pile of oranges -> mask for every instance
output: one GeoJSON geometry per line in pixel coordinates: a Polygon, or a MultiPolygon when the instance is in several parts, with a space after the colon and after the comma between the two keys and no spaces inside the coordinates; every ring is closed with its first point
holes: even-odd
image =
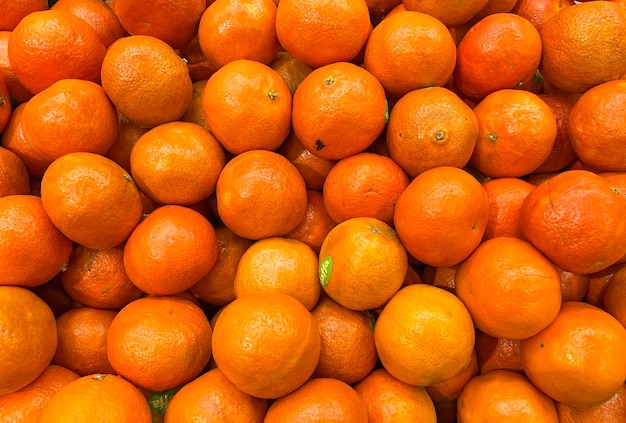
{"type": "Polygon", "coordinates": [[[626,420],[626,0],[211,0],[0,0],[0,422],[377,422],[472,423],[476,422],[611,423],[626,420]]]}

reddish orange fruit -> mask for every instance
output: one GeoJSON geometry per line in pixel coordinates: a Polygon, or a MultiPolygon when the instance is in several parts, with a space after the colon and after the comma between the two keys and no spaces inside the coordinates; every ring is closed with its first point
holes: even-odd
{"type": "Polygon", "coordinates": [[[285,236],[303,242],[313,249],[314,253],[318,253],[325,238],[330,231],[336,224],[329,215],[324,204],[323,195],[321,192],[313,190],[307,190],[307,206],[305,216],[298,226],[285,236]]]}

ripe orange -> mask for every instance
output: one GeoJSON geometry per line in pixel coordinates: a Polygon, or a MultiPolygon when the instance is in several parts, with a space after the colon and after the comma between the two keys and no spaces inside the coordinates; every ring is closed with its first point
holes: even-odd
{"type": "Polygon", "coordinates": [[[625,198],[617,192],[601,177],[589,171],[583,170],[570,170],[558,174],[533,189],[523,202],[519,220],[524,236],[557,265],[564,270],[579,273],[593,273],[607,268],[623,257],[626,251],[626,217],[623,212],[626,205],[625,198]],[[596,206],[602,204],[601,209],[596,206]]]}
{"type": "Polygon", "coordinates": [[[363,152],[341,159],[330,171],[325,180],[323,188],[323,195],[324,205],[330,217],[337,223],[356,217],[374,217],[390,225],[392,225],[396,201],[409,183],[409,178],[402,168],[395,162],[391,158],[373,153],[363,152]]]}
{"type": "Polygon", "coordinates": [[[145,35],[134,35],[121,38],[110,45],[102,62],[101,73],[102,86],[119,111],[131,121],[142,126],[153,127],[160,124],[180,119],[188,108],[193,92],[192,82],[186,64],[176,52],[169,45],[157,38],[145,35]]]}
{"type": "Polygon", "coordinates": [[[511,12],[529,20],[539,31],[544,23],[553,16],[560,10],[575,4],[574,0],[518,0],[511,12]]]}
{"type": "Polygon", "coordinates": [[[499,338],[522,339],[534,335],[544,328],[557,316],[561,303],[561,293],[560,276],[553,264],[538,250],[530,243],[515,237],[497,237],[483,242],[458,268],[455,278],[457,295],[469,311],[476,327],[487,334],[499,338]]]}
{"type": "Polygon", "coordinates": [[[83,20],[65,11],[53,10],[44,10],[31,13],[24,17],[13,30],[8,43],[8,55],[11,67],[18,81],[34,95],[56,82],[63,79],[82,79],[96,82],[100,82],[100,69],[107,49],[102,42],[97,32],[83,20]]]}
{"type": "Polygon", "coordinates": [[[624,266],[615,271],[610,278],[604,290],[602,305],[602,308],[618,320],[622,325],[626,327],[626,309],[625,305],[626,295],[626,266],[624,266]]]}
{"type": "Polygon", "coordinates": [[[455,167],[441,166],[425,171],[412,180],[397,202],[394,218],[395,228],[408,253],[418,260],[428,265],[437,266],[453,266],[465,259],[479,244],[484,234],[488,219],[489,207],[488,196],[481,184],[467,171],[455,167]]]}
{"type": "Polygon", "coordinates": [[[475,348],[480,375],[496,369],[503,369],[523,373],[523,371],[520,354],[520,346],[521,340],[494,337],[476,329],[475,340],[475,348]]]}
{"type": "Polygon", "coordinates": [[[583,301],[587,293],[589,285],[591,279],[589,274],[585,274],[569,272],[556,267],[561,279],[561,283],[562,301],[583,301]]]}
{"type": "Polygon", "coordinates": [[[424,284],[414,284],[402,288],[383,308],[377,320],[374,331],[377,350],[382,364],[391,375],[408,384],[426,386],[441,382],[457,374],[470,362],[474,345],[474,326],[468,310],[455,295],[443,289],[424,284]]]}
{"type": "Polygon", "coordinates": [[[467,383],[478,374],[479,370],[477,356],[475,350],[472,353],[470,362],[463,369],[453,376],[440,382],[425,387],[427,393],[435,403],[443,403],[456,400],[467,383]]]}
{"type": "Polygon", "coordinates": [[[423,268],[421,275],[422,282],[428,284],[445,289],[453,293],[455,290],[455,275],[459,265],[449,266],[439,266],[439,267],[427,265],[423,268]]]}
{"type": "Polygon", "coordinates": [[[5,128],[11,116],[12,108],[9,89],[4,77],[0,75],[0,132],[5,128]]]}
{"type": "Polygon", "coordinates": [[[165,412],[165,421],[169,423],[186,423],[192,421],[218,421],[223,418],[232,421],[254,423],[262,423],[268,406],[268,400],[254,397],[239,390],[217,367],[205,373],[183,386],[174,396],[169,403],[165,412]]]}
{"type": "Polygon", "coordinates": [[[178,296],[149,296],[135,300],[118,312],[108,329],[107,338],[107,353],[110,363],[118,374],[138,386],[151,391],[163,391],[177,387],[188,382],[200,374],[211,357],[211,342],[212,330],[208,320],[201,308],[191,301],[178,296]]]}
{"type": "Polygon", "coordinates": [[[0,355],[3,365],[0,369],[0,396],[13,393],[25,387],[39,377],[50,363],[55,353],[57,345],[57,336],[55,319],[53,313],[46,303],[33,293],[25,288],[13,286],[0,286],[0,330],[4,335],[1,342],[0,355]]]}
{"type": "Polygon", "coordinates": [[[276,56],[280,49],[275,26],[277,7],[273,0],[215,0],[204,12],[200,21],[198,31],[198,39],[200,48],[209,62],[217,69],[234,60],[243,59],[253,60],[268,65],[276,56]]]}
{"type": "Polygon", "coordinates": [[[304,217],[307,205],[306,186],[296,167],[284,157],[274,152],[263,150],[252,150],[237,155],[226,164],[219,176],[216,189],[217,209],[219,216],[223,223],[239,236],[250,239],[257,240],[265,237],[286,235],[297,227],[304,217]]]}
{"type": "Polygon", "coordinates": [[[127,421],[131,421],[139,423],[148,423],[152,421],[150,408],[143,394],[129,382],[121,377],[110,374],[96,374],[94,375],[84,376],[69,383],[62,388],[53,396],[45,407],[40,420],[41,423],[65,423],[97,420],[109,423],[127,421]]]}
{"type": "Polygon", "coordinates": [[[535,186],[519,178],[507,177],[502,177],[488,180],[482,184],[487,193],[489,200],[489,216],[483,240],[504,236],[523,238],[518,220],[522,202],[535,186]]]}
{"type": "Polygon", "coordinates": [[[371,145],[382,132],[388,119],[388,111],[384,88],[374,75],[355,64],[344,62],[337,62],[314,69],[300,84],[293,97],[292,126],[295,133],[305,148],[315,155],[329,160],[338,160],[365,150],[371,145]]]}
{"type": "Polygon", "coordinates": [[[188,207],[176,205],[166,205],[158,208],[140,222],[130,235],[124,247],[123,261],[128,276],[134,285],[146,293],[156,295],[170,295],[179,294],[190,288],[209,272],[215,264],[218,254],[218,244],[214,227],[203,215],[188,207]]]}
{"type": "Polygon", "coordinates": [[[319,253],[319,280],[326,294],[344,307],[354,310],[371,310],[382,306],[398,292],[406,276],[408,264],[407,253],[396,233],[391,226],[375,218],[365,217],[356,217],[344,221],[333,227],[324,240],[319,253]]]}
{"type": "MultiPolygon", "coordinates": [[[[202,99],[209,75],[206,79],[197,80],[192,84],[193,90],[191,101],[185,113],[180,119],[181,121],[186,122],[194,123],[202,127],[211,133],[211,130],[206,120],[202,106],[202,99]]],[[[214,71],[211,72],[211,76],[212,74],[214,71]]],[[[191,69],[190,74],[191,76],[191,69]]]]}
{"type": "Polygon", "coordinates": [[[23,103],[29,100],[33,94],[24,87],[17,79],[14,72],[8,57],[8,44],[12,31],[0,31],[0,75],[4,80],[11,96],[13,98],[19,103],[23,103]]]}
{"type": "Polygon", "coordinates": [[[9,195],[26,195],[31,193],[30,184],[30,176],[25,165],[16,153],[3,147],[0,147],[0,198],[9,195]]]}
{"type": "Polygon", "coordinates": [[[438,86],[442,86],[451,78],[456,62],[456,47],[455,42],[448,28],[439,20],[425,13],[413,12],[396,13],[387,17],[374,27],[365,47],[364,56],[364,66],[370,72],[380,81],[388,95],[395,98],[399,98],[410,91],[420,88],[438,86]]]}
{"type": "Polygon", "coordinates": [[[422,12],[433,16],[449,27],[454,27],[462,24],[468,21],[486,5],[489,0],[456,0],[452,1],[422,0],[403,0],[403,4],[406,10],[422,12]]]}
{"type": "Polygon", "coordinates": [[[433,402],[423,387],[411,385],[396,379],[382,367],[373,371],[354,386],[355,391],[363,398],[367,410],[368,418],[370,423],[398,421],[411,421],[417,423],[434,423],[438,421],[433,402]]]}
{"type": "Polygon", "coordinates": [[[602,270],[588,274],[589,280],[587,291],[584,298],[584,302],[600,308],[604,308],[604,297],[606,288],[610,280],[617,270],[618,270],[625,265],[622,263],[617,263],[602,270]]]}
{"type": "Polygon", "coordinates": [[[269,66],[281,75],[287,84],[292,95],[294,94],[297,87],[302,81],[313,69],[300,60],[294,57],[286,51],[280,51],[269,64],[269,66]]]}
{"type": "Polygon", "coordinates": [[[226,150],[234,154],[256,149],[276,150],[288,135],[290,130],[292,98],[287,84],[278,73],[265,64],[247,59],[240,59],[229,62],[216,71],[207,81],[202,98],[202,106],[206,120],[212,132],[226,150]]]}
{"type": "Polygon", "coordinates": [[[85,152],[75,152],[61,156],[50,165],[43,176],[41,184],[41,201],[46,212],[54,224],[71,240],[90,248],[108,248],[116,246],[125,241],[142,217],[142,206],[138,191],[130,175],[112,160],[97,154],[85,152]]]}
{"type": "Polygon", "coordinates": [[[331,160],[316,156],[303,146],[295,132],[291,131],[287,138],[276,151],[287,158],[298,170],[305,182],[307,189],[312,190],[322,191],[325,180],[328,174],[337,161],[331,160]]]}
{"type": "Polygon", "coordinates": [[[46,10],[48,7],[48,0],[13,0],[9,2],[3,2],[3,11],[2,16],[0,19],[0,30],[5,31],[12,31],[23,18],[29,14],[38,11],[46,10]]]}
{"type": "Polygon", "coordinates": [[[118,125],[117,137],[114,143],[108,151],[105,156],[114,161],[130,174],[131,173],[130,162],[130,157],[132,150],[138,139],[150,129],[121,119],[118,125]]]}
{"type": "Polygon", "coordinates": [[[626,383],[619,390],[611,399],[599,405],[592,407],[572,407],[556,402],[556,408],[559,418],[559,423],[620,423],[626,415],[626,383]]]}
{"type": "Polygon", "coordinates": [[[121,24],[116,13],[105,2],[98,0],[59,0],[49,9],[65,11],[87,22],[98,34],[105,47],[108,47],[114,41],[127,35],[126,31],[121,24]]]}
{"type": "Polygon", "coordinates": [[[313,190],[307,190],[307,206],[305,216],[298,226],[286,235],[286,237],[304,242],[318,255],[321,247],[325,238],[330,231],[336,224],[329,215],[324,204],[323,193],[313,190]]]}
{"type": "Polygon", "coordinates": [[[464,167],[468,162],[474,149],[478,135],[478,121],[471,108],[453,92],[443,87],[434,87],[414,90],[404,95],[391,109],[388,126],[386,130],[386,142],[390,157],[404,169],[410,176],[414,177],[431,168],[443,166],[464,167]]]}
{"type": "Polygon", "coordinates": [[[341,0],[337,1],[323,0],[282,0],[277,2],[278,6],[276,16],[276,32],[280,43],[284,49],[294,57],[308,65],[315,68],[338,62],[348,62],[357,56],[365,44],[372,29],[368,7],[365,0],[341,0]]]}
{"type": "Polygon", "coordinates": [[[286,294],[275,292],[265,292],[237,298],[222,309],[215,323],[212,340],[213,356],[217,366],[232,383],[242,391],[259,398],[277,398],[282,397],[302,386],[310,377],[315,369],[320,355],[320,337],[315,320],[310,312],[296,299],[286,294]]]}
{"type": "Polygon", "coordinates": [[[264,419],[264,423],[279,423],[289,421],[320,421],[354,423],[368,423],[368,417],[364,401],[349,384],[332,378],[315,378],[308,381],[296,390],[277,399],[271,404],[264,419]]]}
{"type": "Polygon", "coordinates": [[[500,89],[486,96],[473,109],[479,124],[479,131],[476,145],[470,160],[472,166],[488,177],[521,177],[531,172],[544,162],[551,153],[557,133],[557,122],[552,110],[539,96],[529,91],[510,89],[500,89]]]}
{"type": "Polygon", "coordinates": [[[543,330],[537,334],[521,341],[520,352],[524,372],[537,387],[556,401],[572,407],[589,407],[598,405],[610,399],[622,386],[626,377],[626,329],[610,314],[594,306],[581,302],[564,302],[555,320],[543,330]]]}
{"type": "Polygon", "coordinates": [[[535,387],[524,375],[507,370],[493,370],[487,373],[477,376],[468,382],[458,399],[458,419],[464,423],[505,421],[508,422],[534,422],[559,423],[553,400],[535,387]]]}

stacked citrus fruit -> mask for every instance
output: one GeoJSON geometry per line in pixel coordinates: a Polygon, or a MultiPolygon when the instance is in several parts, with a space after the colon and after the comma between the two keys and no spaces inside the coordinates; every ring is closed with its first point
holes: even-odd
{"type": "Polygon", "coordinates": [[[626,423],[626,3],[622,0],[152,0],[0,0],[0,422],[462,422],[626,423]]]}

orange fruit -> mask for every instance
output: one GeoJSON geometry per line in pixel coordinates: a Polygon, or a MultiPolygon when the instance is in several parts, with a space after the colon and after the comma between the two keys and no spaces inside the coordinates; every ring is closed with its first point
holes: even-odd
{"type": "Polygon", "coordinates": [[[276,423],[288,421],[320,421],[354,423],[363,423],[368,422],[368,417],[364,402],[360,395],[349,385],[339,380],[331,378],[315,378],[308,381],[296,390],[277,399],[271,404],[264,419],[264,423],[276,423]]]}
{"type": "Polygon", "coordinates": [[[478,122],[471,108],[460,99],[454,92],[442,87],[433,87],[414,90],[404,95],[391,110],[386,135],[386,143],[390,157],[404,169],[410,176],[414,177],[429,169],[442,166],[465,167],[472,155],[478,134],[478,122]]]}
{"type": "Polygon", "coordinates": [[[456,400],[462,391],[464,387],[471,379],[477,375],[479,370],[476,352],[473,350],[470,362],[463,369],[453,376],[440,382],[425,387],[427,393],[435,403],[443,403],[456,400]]]}
{"type": "Polygon", "coordinates": [[[3,9],[3,13],[0,22],[0,30],[7,31],[13,30],[22,19],[29,14],[38,11],[46,10],[48,7],[48,0],[13,0],[9,2],[7,1],[2,3],[3,9]]]}
{"type": "Polygon", "coordinates": [[[323,193],[313,190],[307,190],[307,206],[305,216],[298,226],[285,236],[289,238],[301,241],[308,245],[317,255],[325,238],[330,231],[336,224],[329,215],[324,204],[323,193]]]}
{"type": "Polygon", "coordinates": [[[487,193],[489,200],[489,216],[483,240],[504,236],[523,238],[518,221],[522,203],[525,198],[535,186],[521,179],[512,177],[503,177],[489,180],[483,183],[483,187],[487,193]]]}
{"type": "Polygon", "coordinates": [[[453,293],[455,289],[455,275],[459,265],[449,266],[442,266],[438,267],[434,266],[426,265],[422,271],[421,278],[424,283],[448,290],[453,293]]]}
{"type": "Polygon", "coordinates": [[[8,43],[8,55],[11,67],[18,81],[34,95],[56,82],[63,79],[82,79],[96,82],[100,82],[100,69],[107,49],[102,42],[98,34],[87,22],[65,11],[53,10],[44,10],[31,13],[24,17],[13,30],[8,43]]]}
{"type": "Polygon", "coordinates": [[[495,422],[499,421],[516,422],[533,422],[559,423],[555,406],[552,399],[535,387],[524,375],[507,370],[498,369],[477,376],[468,382],[457,401],[459,421],[470,423],[475,422],[495,422]]]}
{"type": "Polygon", "coordinates": [[[224,419],[235,421],[254,423],[262,423],[268,406],[268,400],[254,397],[239,390],[217,367],[205,373],[188,383],[178,390],[167,406],[165,413],[165,420],[169,423],[185,423],[191,421],[217,421],[224,419]]]}
{"type": "Polygon", "coordinates": [[[470,164],[479,171],[489,177],[519,177],[530,173],[545,161],[551,153],[557,133],[557,122],[552,110],[538,95],[528,91],[511,89],[500,89],[486,96],[473,109],[479,124],[479,132],[474,151],[470,159],[470,164]]]}
{"type": "Polygon", "coordinates": [[[541,26],[541,34],[543,50],[540,69],[544,78],[557,88],[566,92],[581,93],[598,84],[620,78],[626,74],[626,58],[622,53],[626,47],[626,14],[622,8],[613,2],[603,2],[591,1],[563,8],[541,26]]]}
{"type": "Polygon", "coordinates": [[[51,363],[35,380],[23,388],[12,393],[0,396],[0,420],[7,422],[32,422],[39,421],[42,411],[53,395],[64,386],[70,382],[79,378],[79,375],[68,369],[51,363]]]}
{"type": "Polygon", "coordinates": [[[179,50],[180,57],[186,62],[189,72],[189,74],[193,82],[205,81],[217,70],[213,64],[212,65],[201,50],[198,35],[196,35],[186,46],[179,50]]]}
{"type": "Polygon", "coordinates": [[[0,198],[9,195],[26,195],[31,193],[30,184],[30,176],[25,165],[16,153],[3,147],[0,147],[0,198]]]}
{"type": "Polygon", "coordinates": [[[247,59],[238,59],[230,62],[218,69],[207,81],[202,98],[202,106],[206,120],[212,132],[226,150],[234,154],[256,149],[276,150],[288,135],[290,130],[292,98],[287,84],[278,73],[265,64],[247,59]]]}
{"type": "Polygon", "coordinates": [[[590,281],[590,274],[585,274],[568,272],[556,267],[556,268],[560,275],[561,285],[562,301],[583,301],[587,293],[590,281]]]}
{"type": "Polygon", "coordinates": [[[373,371],[363,379],[354,385],[354,389],[364,400],[369,421],[372,423],[398,421],[411,421],[417,423],[434,423],[438,421],[433,402],[423,387],[411,385],[396,379],[382,367],[373,371]]]}
{"type": "Polygon", "coordinates": [[[316,322],[311,313],[301,302],[286,294],[275,292],[265,292],[238,298],[224,307],[215,323],[212,340],[213,356],[218,367],[231,382],[240,390],[258,398],[278,398],[288,394],[304,384],[310,377],[315,369],[320,355],[320,337],[316,322]]]}
{"type": "Polygon", "coordinates": [[[370,72],[380,81],[388,95],[395,98],[399,98],[410,91],[420,88],[438,86],[443,86],[452,75],[456,62],[456,47],[455,42],[448,29],[441,21],[425,13],[407,11],[389,16],[382,20],[372,31],[365,47],[364,56],[364,66],[370,72]]]}
{"type": "Polygon", "coordinates": [[[0,286],[0,330],[4,335],[1,342],[0,355],[3,365],[0,369],[0,396],[13,393],[25,387],[39,377],[50,363],[55,353],[57,342],[56,322],[53,313],[47,304],[32,292],[24,288],[15,286],[0,286]]]}
{"type": "Polygon", "coordinates": [[[617,319],[622,325],[626,327],[626,309],[625,305],[626,293],[626,265],[616,270],[610,278],[604,290],[602,305],[603,309],[617,319]]]}
{"type": "Polygon", "coordinates": [[[333,227],[324,240],[319,252],[319,280],[326,294],[341,305],[352,310],[371,310],[382,306],[398,292],[406,276],[408,264],[407,253],[398,236],[391,226],[375,218],[365,217],[356,217],[344,221],[333,227]]]}
{"type": "Polygon", "coordinates": [[[312,190],[322,191],[325,180],[328,174],[337,161],[335,160],[330,160],[316,156],[303,146],[295,132],[291,131],[287,138],[276,151],[287,158],[298,170],[305,182],[307,189],[312,190]]]}
{"type": "Polygon", "coordinates": [[[295,229],[304,217],[307,205],[306,186],[296,167],[283,156],[271,151],[261,150],[252,150],[237,155],[226,164],[219,176],[216,189],[217,209],[219,216],[223,223],[239,236],[255,240],[272,236],[283,236],[295,229]]]}
{"type": "Polygon", "coordinates": [[[211,130],[206,120],[202,106],[202,98],[206,84],[209,79],[201,79],[194,82],[192,86],[193,88],[192,98],[187,110],[180,120],[184,122],[190,122],[198,125],[210,132],[211,130]]]}
{"type": "Polygon", "coordinates": [[[502,89],[512,89],[518,87],[522,81],[532,77],[536,72],[541,58],[542,46],[539,33],[530,21],[518,15],[511,13],[495,13],[487,16],[475,23],[467,32],[458,45],[457,54],[457,62],[454,72],[454,84],[465,95],[474,100],[478,100],[495,91],[502,89]]]}
{"type": "Polygon", "coordinates": [[[204,12],[200,21],[198,31],[199,46],[209,62],[217,69],[234,60],[245,59],[256,61],[267,65],[277,56],[280,46],[276,33],[275,25],[277,6],[272,0],[215,0],[204,12]]]}
{"type": "Polygon", "coordinates": [[[216,262],[218,254],[218,244],[214,227],[206,218],[196,211],[188,207],[176,205],[166,205],[158,208],[140,222],[130,235],[124,247],[123,261],[128,276],[134,285],[146,293],[156,295],[171,295],[178,294],[190,288],[210,271],[216,262]]]}
{"type": "Polygon", "coordinates": [[[17,79],[14,72],[8,57],[8,44],[12,31],[0,31],[0,75],[4,80],[11,96],[16,102],[23,103],[29,100],[33,94],[24,87],[17,79]]]}
{"type": "Polygon", "coordinates": [[[293,130],[303,146],[313,154],[326,159],[338,160],[365,150],[369,147],[382,132],[385,127],[388,117],[387,103],[384,90],[380,82],[368,71],[354,64],[345,62],[337,62],[314,69],[299,85],[293,97],[292,125],[293,130]]]}
{"type": "Polygon", "coordinates": [[[131,173],[130,162],[130,157],[132,150],[138,139],[150,129],[130,122],[120,121],[118,125],[117,137],[114,143],[108,151],[105,156],[114,161],[129,173],[131,173]]]}
{"type": "Polygon", "coordinates": [[[149,296],[135,300],[119,311],[109,326],[107,337],[107,353],[110,363],[118,374],[138,386],[151,391],[163,391],[177,387],[190,381],[201,373],[211,357],[211,342],[212,330],[208,320],[201,308],[191,301],[178,296],[149,296]]]}
{"type": "Polygon", "coordinates": [[[539,31],[544,23],[553,16],[560,10],[575,4],[574,0],[518,0],[511,12],[529,20],[539,31]]]}
{"type": "Polygon", "coordinates": [[[368,7],[365,0],[316,1],[308,0],[279,0],[276,16],[276,33],[281,46],[294,57],[314,68],[337,62],[348,62],[357,56],[364,46],[372,29],[368,7]]]}
{"type": "Polygon", "coordinates": [[[616,116],[615,111],[620,109],[626,105],[626,79],[606,82],[591,88],[581,95],[572,108],[569,117],[569,131],[571,144],[576,155],[586,166],[590,166],[597,171],[626,171],[626,154],[620,147],[626,136],[626,127],[623,120],[616,116]]]}
{"type": "Polygon", "coordinates": [[[5,128],[10,118],[12,110],[10,95],[8,86],[4,79],[4,77],[0,76],[0,132],[5,128]]]}
{"type": "Polygon", "coordinates": [[[101,73],[102,87],[120,112],[131,121],[142,126],[153,127],[163,123],[178,120],[183,116],[189,105],[194,90],[187,66],[178,54],[169,45],[157,38],[145,35],[134,35],[121,38],[110,45],[102,62],[101,73]]]}
{"type": "Polygon", "coordinates": [[[294,57],[286,51],[279,51],[274,58],[269,64],[269,66],[281,75],[287,84],[292,95],[294,94],[297,87],[308,74],[312,72],[313,69],[300,60],[294,57]]]}
{"type": "Polygon", "coordinates": [[[402,288],[383,308],[376,322],[374,331],[377,350],[381,363],[390,374],[400,380],[411,385],[426,386],[439,383],[456,375],[470,362],[474,345],[474,326],[468,310],[455,295],[443,289],[425,284],[414,284],[402,288]]]}
{"type": "Polygon", "coordinates": [[[62,286],[58,284],[58,278],[54,277],[50,282],[30,288],[30,290],[43,300],[50,308],[54,314],[55,318],[77,305],[67,294],[62,286]]]}
{"type": "Polygon", "coordinates": [[[142,205],[137,188],[129,174],[113,161],[98,154],[86,152],[76,152],[64,155],[55,160],[46,170],[41,183],[41,201],[46,212],[54,224],[71,240],[90,248],[108,248],[116,246],[125,241],[142,217],[142,205]]]}
{"type": "Polygon", "coordinates": [[[498,13],[506,13],[510,12],[518,1],[519,0],[489,0],[482,9],[475,14],[468,22],[469,24],[473,24],[477,22],[487,16],[498,13]]]}
{"type": "Polygon", "coordinates": [[[618,261],[626,253],[626,221],[624,213],[625,198],[615,191],[611,187],[603,178],[589,171],[583,170],[571,170],[560,173],[534,188],[523,202],[519,220],[524,236],[557,265],[563,270],[579,273],[593,273],[607,268],[618,261]],[[596,206],[602,204],[601,209],[596,206]]]}
{"type": "Polygon", "coordinates": [[[496,369],[502,369],[522,373],[523,371],[520,354],[520,346],[521,340],[517,339],[501,338],[494,337],[476,329],[475,338],[475,348],[479,371],[480,374],[484,374],[496,369]]]}
{"type": "Polygon", "coordinates": [[[118,118],[116,110],[102,87],[94,82],[77,79],[63,79],[53,84],[36,94],[26,103],[21,118],[22,128],[25,139],[48,160],[52,161],[66,154],[76,152],[87,152],[103,155],[112,147],[116,140],[118,131],[118,118]]]}
{"type": "Polygon", "coordinates": [[[124,249],[123,245],[105,249],[95,249],[76,244],[70,257],[66,270],[61,273],[60,277],[63,289],[71,299],[82,305],[103,309],[117,310],[143,295],[143,292],[132,283],[125,270],[123,261],[124,249]]]}
{"type": "Polygon", "coordinates": [[[473,1],[461,0],[447,1],[443,2],[435,0],[420,1],[414,0],[403,0],[403,4],[406,10],[422,12],[433,16],[441,21],[445,25],[449,27],[454,27],[462,24],[468,21],[486,5],[489,0],[471,0],[473,1]]]}
{"type": "Polygon", "coordinates": [[[40,198],[32,195],[8,195],[0,198],[0,268],[8,270],[0,275],[0,285],[36,286],[45,283],[66,268],[72,249],[72,242],[55,226],[46,212],[40,198]]]}
{"type": "Polygon", "coordinates": [[[49,9],[65,11],[87,22],[98,34],[105,47],[108,47],[114,41],[127,35],[125,30],[121,24],[116,13],[105,2],[98,0],[59,0],[49,9]]]}
{"type": "Polygon", "coordinates": [[[378,359],[374,338],[373,326],[374,322],[366,313],[348,309],[324,294],[312,310],[312,314],[317,322],[321,342],[320,357],[312,377],[323,377],[337,379],[351,385],[363,379],[374,369],[378,359]]]}
{"type": "Polygon", "coordinates": [[[131,421],[139,423],[148,423],[152,421],[150,408],[143,394],[128,381],[118,376],[110,374],[96,374],[94,375],[84,376],[69,383],[62,388],[53,396],[45,407],[39,421],[43,423],[65,423],[83,421],[92,421],[96,419],[103,422],[112,422],[131,421]]]}
{"type": "Polygon", "coordinates": [[[79,307],[68,310],[57,318],[57,335],[58,343],[56,352],[52,362],[67,368],[82,376],[98,373],[115,373],[107,357],[107,332],[118,311],[106,310],[89,307],[79,307]]]}
{"type": "Polygon", "coordinates": [[[468,309],[477,328],[490,335],[499,338],[523,339],[536,334],[543,329],[557,316],[561,303],[561,293],[560,276],[551,261],[529,242],[517,238],[503,236],[484,241],[458,268],[455,278],[456,285],[455,292],[468,309]]]}
{"type": "Polygon", "coordinates": [[[605,269],[588,274],[589,278],[589,282],[586,294],[583,301],[600,308],[604,308],[604,297],[606,288],[610,280],[617,270],[623,267],[624,263],[617,263],[605,269]]]}
{"type": "Polygon", "coordinates": [[[136,0],[115,0],[115,11],[123,27],[132,35],[145,35],[155,37],[162,40],[176,49],[182,48],[189,43],[197,31],[200,19],[207,6],[205,0],[186,0],[182,1],[158,0],[147,3],[136,0]]]}
{"type": "Polygon", "coordinates": [[[152,199],[161,204],[191,205],[207,198],[214,192],[219,174],[226,162],[225,154],[221,145],[210,132],[196,124],[185,122],[171,122],[156,126],[138,138],[132,149],[130,157],[131,173],[139,189],[152,199]]]}
{"type": "Polygon", "coordinates": [[[612,398],[605,402],[594,407],[572,407],[556,402],[556,408],[559,419],[559,423],[616,423],[621,422],[626,414],[626,385],[622,385],[618,392],[612,398]]]}
{"type": "Polygon", "coordinates": [[[489,203],[487,193],[480,183],[467,171],[455,167],[441,166],[425,171],[413,179],[397,201],[394,217],[395,228],[407,252],[421,262],[435,267],[456,265],[469,256],[472,251],[478,246],[483,236],[488,219],[489,203]]]}
{"type": "Polygon", "coordinates": [[[323,188],[324,205],[330,217],[337,223],[356,217],[372,217],[392,225],[395,205],[400,195],[408,185],[410,179],[401,167],[389,157],[367,152],[363,152],[341,159],[335,164],[326,177],[323,188]]]}
{"type": "Polygon", "coordinates": [[[626,377],[626,329],[610,314],[592,305],[580,302],[564,302],[556,318],[543,330],[537,334],[520,342],[520,353],[524,371],[533,384],[556,401],[572,407],[589,407],[598,405],[610,399],[622,386],[626,377]]]}

